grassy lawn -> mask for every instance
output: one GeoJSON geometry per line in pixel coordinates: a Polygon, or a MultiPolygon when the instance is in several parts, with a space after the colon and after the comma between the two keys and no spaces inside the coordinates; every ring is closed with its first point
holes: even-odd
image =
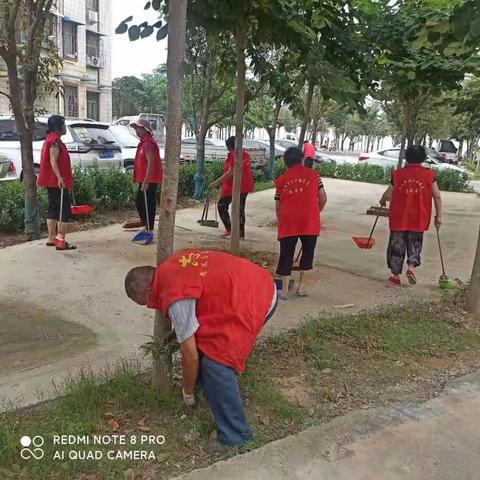
{"type": "MultiPolygon", "coordinates": [[[[399,401],[420,401],[438,395],[446,378],[471,371],[480,366],[480,338],[478,325],[463,314],[463,296],[457,292],[438,303],[428,303],[361,314],[311,318],[294,331],[262,341],[256,348],[240,381],[248,417],[255,431],[254,439],[242,449],[247,450],[326,421],[354,409],[371,407],[399,401]]],[[[208,464],[238,452],[232,451],[221,456],[208,453],[206,447],[214,427],[208,407],[203,403],[194,411],[182,406],[180,390],[167,393],[153,391],[149,386],[148,378],[135,363],[125,362],[98,374],[87,371],[58,388],[59,399],[29,409],[0,414],[0,479],[58,480],[151,479],[168,478],[208,464]],[[53,445],[54,435],[88,436],[92,443],[96,435],[125,436],[126,445],[53,445]],[[45,437],[45,456],[40,460],[21,460],[19,439],[24,435],[45,437]],[[110,460],[107,455],[117,456],[123,452],[144,451],[152,458],[110,460]],[[103,459],[74,460],[96,450],[103,452],[103,459]],[[64,452],[65,457],[53,460],[55,451],[64,452]]]]}

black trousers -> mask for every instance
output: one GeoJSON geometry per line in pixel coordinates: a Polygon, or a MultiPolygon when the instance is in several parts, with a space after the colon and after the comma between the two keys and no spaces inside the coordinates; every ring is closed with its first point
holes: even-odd
{"type": "Polygon", "coordinates": [[[311,169],[313,168],[314,161],[315,160],[310,157],[309,157],[304,160],[304,166],[311,169]]]}
{"type": "Polygon", "coordinates": [[[71,217],[71,206],[70,193],[68,189],[63,189],[63,209],[60,208],[61,202],[61,189],[57,187],[48,187],[47,192],[48,206],[47,219],[59,221],[64,222],[68,222],[71,217]],[[62,210],[62,217],[60,220],[60,210],[62,210]]]}
{"type": "Polygon", "coordinates": [[[299,239],[300,239],[302,247],[302,253],[299,266],[301,271],[308,271],[313,269],[313,263],[316,245],[318,237],[316,236],[295,236],[291,237],[285,237],[280,240],[280,254],[276,273],[280,276],[290,276],[291,274],[294,260],[295,249],[299,239]]]}
{"type": "Polygon", "coordinates": [[[390,236],[387,254],[387,264],[393,275],[400,275],[403,270],[404,261],[407,255],[407,264],[410,266],[417,267],[421,265],[421,255],[424,235],[423,232],[404,231],[398,232],[391,231],[390,236]]]}
{"type": "MultiPolygon", "coordinates": [[[[149,230],[154,230],[156,211],[156,195],[158,187],[158,184],[150,184],[146,191],[146,197],[148,209],[149,230]]],[[[146,227],[147,223],[147,218],[144,192],[141,189],[141,184],[139,184],[136,200],[136,206],[140,220],[146,227]]]]}
{"type": "MultiPolygon", "coordinates": [[[[218,209],[219,215],[225,227],[226,231],[231,232],[231,220],[229,212],[229,207],[232,201],[232,197],[221,197],[218,203],[218,209]]],[[[246,220],[245,213],[246,200],[248,195],[249,194],[245,193],[240,195],[240,216],[239,220],[240,226],[240,237],[245,237],[245,224],[246,220]]]]}

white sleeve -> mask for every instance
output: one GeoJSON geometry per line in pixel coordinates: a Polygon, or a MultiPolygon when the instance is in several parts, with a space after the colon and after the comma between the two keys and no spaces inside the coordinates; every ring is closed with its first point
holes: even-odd
{"type": "Polygon", "coordinates": [[[182,343],[194,335],[199,327],[198,321],[196,315],[196,299],[190,298],[180,300],[171,304],[168,310],[168,315],[171,321],[177,337],[178,342],[182,343]]]}

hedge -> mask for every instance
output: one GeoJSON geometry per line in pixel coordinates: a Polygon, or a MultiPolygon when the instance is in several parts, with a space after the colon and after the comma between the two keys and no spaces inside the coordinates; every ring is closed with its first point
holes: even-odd
{"type": "MultiPolygon", "coordinates": [[[[74,168],[75,196],[78,204],[92,204],[99,211],[115,210],[134,207],[137,187],[132,183],[130,174],[115,170],[94,170],[84,171],[74,168]]],[[[0,231],[10,232],[24,230],[24,216],[23,183],[14,181],[0,182],[0,231]]],[[[323,177],[342,179],[380,184],[387,184],[391,176],[391,169],[385,169],[381,166],[354,164],[334,164],[324,163],[317,167],[323,177]]],[[[437,179],[440,189],[444,191],[463,192],[471,192],[468,175],[454,170],[437,171],[437,179]]],[[[179,187],[179,196],[192,197],[194,192],[195,163],[190,163],[180,166],[179,187]]],[[[223,161],[213,161],[206,164],[205,172],[207,184],[223,174],[223,161]]],[[[255,170],[254,175],[255,181],[258,186],[258,190],[268,188],[271,184],[264,170],[255,170]]],[[[40,213],[42,219],[46,218],[47,203],[45,189],[39,189],[40,213]]],[[[274,174],[277,178],[285,169],[283,161],[276,161],[274,174]]]]}

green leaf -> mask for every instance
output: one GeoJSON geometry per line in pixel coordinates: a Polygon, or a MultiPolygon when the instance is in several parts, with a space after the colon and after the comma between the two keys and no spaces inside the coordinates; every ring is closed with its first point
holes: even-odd
{"type": "Polygon", "coordinates": [[[416,73],[413,71],[409,71],[407,74],[407,78],[410,80],[415,80],[416,76],[416,73]]]}
{"type": "Polygon", "coordinates": [[[149,37],[154,31],[154,27],[152,26],[146,26],[141,32],[140,36],[142,39],[145,38],[149,37]]]}
{"type": "Polygon", "coordinates": [[[166,38],[168,34],[168,24],[166,24],[158,30],[156,38],[158,42],[166,38]]]}
{"type": "Polygon", "coordinates": [[[151,1],[149,1],[145,4],[144,9],[144,10],[148,10],[151,6],[151,1]]]}
{"type": "Polygon", "coordinates": [[[133,25],[128,29],[128,33],[130,41],[135,41],[139,39],[140,37],[140,27],[137,25],[133,25]]]}
{"type": "Polygon", "coordinates": [[[157,11],[159,11],[160,10],[162,1],[160,0],[153,0],[152,3],[152,8],[157,11]]]}
{"type": "Polygon", "coordinates": [[[163,23],[161,20],[157,21],[153,26],[155,28],[161,28],[163,23]]]}
{"type": "Polygon", "coordinates": [[[116,27],[115,32],[117,34],[123,34],[127,32],[128,28],[128,27],[127,23],[122,22],[116,27]]]}

